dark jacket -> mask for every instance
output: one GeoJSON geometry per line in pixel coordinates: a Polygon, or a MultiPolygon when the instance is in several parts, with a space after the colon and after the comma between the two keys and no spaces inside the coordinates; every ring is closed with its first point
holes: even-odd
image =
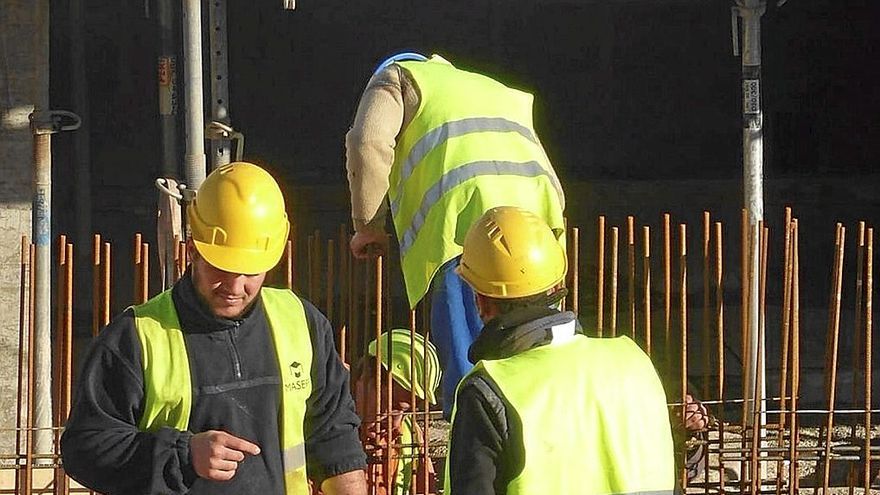
{"type": "MultiPolygon", "coordinates": [[[[505,494],[510,482],[523,471],[525,460],[525,452],[521,441],[523,425],[515,413],[511,414],[511,409],[499,388],[486,373],[472,373],[462,380],[456,396],[454,426],[451,431],[448,459],[452,494],[505,494]]],[[[512,312],[490,321],[470,348],[469,357],[474,364],[481,359],[498,359],[516,354],[551,341],[550,329],[554,326],[569,323],[576,318],[572,312],[560,312],[545,308],[530,308],[512,312]]],[[[577,324],[577,331],[582,332],[577,324]]]]}
{"type": "MultiPolygon", "coordinates": [[[[173,288],[172,295],[184,335],[192,375],[193,401],[188,432],[166,427],[154,433],[138,431],[137,424],[144,406],[144,388],[140,345],[131,308],[112,321],[93,342],[80,373],[73,407],[61,441],[64,468],[69,475],[86,486],[106,494],[283,494],[284,485],[279,432],[280,409],[280,375],[271,334],[260,298],[240,321],[214,317],[197,297],[188,273],[173,288]],[[234,477],[225,483],[198,478],[192,466],[188,444],[192,434],[208,430],[222,430],[260,445],[261,453],[241,461],[234,477]]],[[[313,349],[312,393],[308,400],[304,433],[309,477],[320,484],[323,479],[365,467],[365,457],[358,435],[359,420],[349,391],[348,374],[336,354],[330,322],[312,305],[303,300],[313,349]]]]}

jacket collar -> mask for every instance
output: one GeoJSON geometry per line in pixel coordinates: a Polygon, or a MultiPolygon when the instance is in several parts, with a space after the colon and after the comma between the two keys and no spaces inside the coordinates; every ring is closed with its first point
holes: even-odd
{"type": "Polygon", "coordinates": [[[187,269],[183,277],[173,286],[172,295],[182,329],[187,333],[207,333],[227,330],[232,327],[239,326],[263,313],[261,295],[258,295],[254,302],[240,319],[229,319],[215,316],[201,300],[198,295],[193,284],[191,269],[187,269]]]}
{"type": "Polygon", "coordinates": [[[566,338],[566,334],[583,333],[574,313],[569,311],[561,312],[552,308],[530,307],[519,309],[497,317],[487,322],[468,352],[468,358],[474,364],[480,360],[490,360],[507,358],[538,346],[547,344],[555,340],[566,338]]]}

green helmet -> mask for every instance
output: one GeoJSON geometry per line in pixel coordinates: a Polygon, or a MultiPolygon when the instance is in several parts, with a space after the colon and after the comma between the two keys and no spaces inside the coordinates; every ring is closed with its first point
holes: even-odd
{"type": "MultiPolygon", "coordinates": [[[[396,328],[382,334],[379,338],[382,364],[387,371],[388,367],[388,335],[391,334],[391,357],[392,367],[390,371],[393,378],[397,383],[407,390],[413,390],[418,398],[427,400],[432,404],[436,404],[435,390],[439,386],[441,373],[439,361],[436,350],[431,342],[426,342],[423,335],[416,332],[413,340],[409,329],[396,328]],[[413,344],[413,363],[411,363],[410,345],[413,344]],[[426,378],[428,389],[426,394],[424,387],[426,378]]],[[[376,357],[376,339],[368,345],[368,355],[376,357]]]]}

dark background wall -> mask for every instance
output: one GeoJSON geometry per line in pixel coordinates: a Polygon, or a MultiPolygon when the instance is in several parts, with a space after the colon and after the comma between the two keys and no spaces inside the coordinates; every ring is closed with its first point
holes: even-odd
{"type": "MultiPolygon", "coordinates": [[[[736,266],[742,169],[740,60],[732,55],[730,0],[507,1],[479,0],[452,2],[301,0],[295,11],[283,11],[278,0],[228,0],[230,114],[233,126],[247,135],[245,158],[268,166],[282,179],[299,233],[332,232],[349,217],[343,141],[362,89],[377,62],[402,48],[442,54],[460,67],[484,72],[535,94],[536,127],[567,190],[570,223],[583,226],[584,260],[593,259],[596,215],[608,214],[609,224],[622,225],[628,213],[637,215],[637,224],[657,225],[664,210],[691,226],[691,252],[699,252],[699,222],[704,208],[726,223],[728,266],[736,266]]],[[[880,92],[877,88],[880,3],[869,0],[790,0],[779,8],[772,1],[763,19],[763,90],[767,219],[777,237],[784,206],[793,205],[805,236],[805,304],[820,308],[827,304],[834,223],[880,218],[880,175],[875,171],[880,155],[880,92]]],[[[152,183],[162,170],[155,69],[159,38],[153,2],[137,0],[83,0],[89,127],[92,229],[114,243],[117,285],[113,311],[123,308],[131,299],[131,235],[138,230],[153,242],[157,193],[152,183]]],[[[66,2],[52,1],[51,105],[73,110],[70,13],[66,2]]],[[[73,184],[73,136],[67,133],[54,138],[56,232],[75,232],[77,191],[73,184]]],[[[781,280],[778,248],[771,263],[770,281],[781,280]]],[[[733,300],[739,279],[732,268],[726,282],[733,300]]],[[[693,268],[690,288],[700,290],[700,272],[693,268]]],[[[596,267],[587,260],[583,276],[593,277],[596,267]]],[[[779,281],[770,286],[771,300],[779,299],[779,281]]],[[[596,300],[588,288],[581,292],[586,305],[596,300]]],[[[825,321],[814,321],[821,333],[825,321]]]]}

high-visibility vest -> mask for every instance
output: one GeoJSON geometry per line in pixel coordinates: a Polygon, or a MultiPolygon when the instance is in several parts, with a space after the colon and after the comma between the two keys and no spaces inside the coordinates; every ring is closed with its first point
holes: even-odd
{"type": "Polygon", "coordinates": [[[560,183],[533,129],[531,94],[509,88],[488,77],[457,69],[436,55],[427,62],[398,62],[408,73],[420,92],[420,104],[410,123],[398,136],[394,162],[390,173],[389,200],[400,247],[401,263],[409,302],[412,307],[425,295],[433,277],[445,262],[461,254],[463,241],[469,227],[486,211],[497,206],[516,206],[532,211],[560,233],[564,230],[563,214],[564,196],[560,183]]]}
{"type": "Polygon", "coordinates": [[[565,342],[540,346],[506,359],[480,361],[471,372],[489,374],[512,409],[507,416],[514,415],[522,422],[521,439],[524,457],[523,469],[507,486],[507,495],[544,493],[592,495],[650,493],[655,494],[672,494],[675,484],[673,443],[664,389],[650,360],[635,343],[626,337],[599,339],[577,335],[565,342]]]}
{"type": "MultiPolygon", "coordinates": [[[[282,380],[281,402],[282,406],[280,438],[285,480],[285,493],[289,495],[308,495],[309,489],[306,472],[305,443],[303,428],[307,399],[311,392],[312,346],[303,304],[291,291],[262,287],[261,293],[264,309],[272,334],[282,380]]],[[[192,389],[190,369],[185,342],[170,290],[166,290],[143,304],[134,307],[137,334],[141,343],[145,393],[144,411],[138,426],[142,431],[154,431],[166,426],[184,431],[188,429],[192,403],[192,389]]]]}

